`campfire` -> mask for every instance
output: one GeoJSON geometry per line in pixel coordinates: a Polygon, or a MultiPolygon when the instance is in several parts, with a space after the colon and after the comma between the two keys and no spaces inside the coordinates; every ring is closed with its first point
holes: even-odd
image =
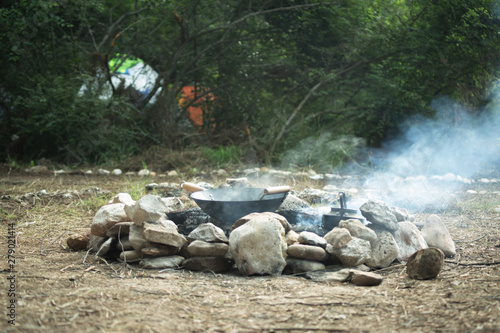
{"type": "Polygon", "coordinates": [[[76,235],[68,238],[68,245],[76,250],[85,248],[99,256],[111,258],[148,269],[185,269],[193,271],[232,272],[247,276],[262,275],[300,274],[312,279],[324,281],[346,281],[366,285],[378,285],[383,277],[368,271],[386,268],[394,264],[406,264],[409,276],[419,279],[433,278],[438,274],[444,262],[444,256],[453,256],[455,252],[454,242],[438,216],[433,214],[418,228],[414,217],[402,208],[392,207],[380,200],[366,200],[357,208],[347,208],[349,195],[343,191],[335,192],[295,193],[287,186],[257,188],[226,185],[216,189],[184,182],[181,187],[190,192],[190,197],[199,207],[186,209],[179,196],[161,196],[148,194],[135,201],[126,193],[119,193],[95,214],[89,236],[76,235]],[[328,205],[314,205],[310,202],[327,202],[328,205]]]}

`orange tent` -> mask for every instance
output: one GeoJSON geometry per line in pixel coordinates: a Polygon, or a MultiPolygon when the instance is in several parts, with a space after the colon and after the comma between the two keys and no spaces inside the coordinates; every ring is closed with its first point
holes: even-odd
{"type": "Polygon", "coordinates": [[[197,128],[201,130],[204,125],[204,112],[206,116],[212,112],[213,104],[215,97],[212,93],[208,92],[207,94],[208,89],[201,86],[193,87],[195,86],[184,86],[179,93],[178,104],[181,108],[185,108],[188,117],[192,125],[197,128]]]}

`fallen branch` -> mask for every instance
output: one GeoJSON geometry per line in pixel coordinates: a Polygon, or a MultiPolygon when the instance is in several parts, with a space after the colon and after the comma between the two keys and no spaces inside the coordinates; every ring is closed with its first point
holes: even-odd
{"type": "Polygon", "coordinates": [[[377,273],[381,271],[388,270],[396,268],[404,267],[407,265],[405,264],[398,264],[396,265],[395,265],[384,268],[376,270],[375,272],[377,272],[377,273]]]}
{"type": "MultiPolygon", "coordinates": [[[[55,239],[43,249],[40,250],[40,254],[45,256],[44,251],[58,240],[64,236],[67,232],[69,230],[65,230],[60,236],[55,239]]],[[[43,245],[43,241],[42,239],[42,243],[43,245]]]]}
{"type": "Polygon", "coordinates": [[[459,263],[451,261],[445,260],[446,263],[449,263],[462,266],[487,266],[496,265],[500,265],[500,261],[488,263],[459,263]]]}
{"type": "Polygon", "coordinates": [[[460,241],[458,240],[455,242],[460,243],[469,243],[485,238],[488,234],[488,232],[486,233],[482,236],[478,238],[472,240],[466,241],[460,241]]]}
{"type": "Polygon", "coordinates": [[[351,330],[349,330],[336,328],[331,328],[311,327],[274,327],[270,329],[269,328],[269,332],[280,331],[316,331],[335,332],[346,332],[351,330]]]}

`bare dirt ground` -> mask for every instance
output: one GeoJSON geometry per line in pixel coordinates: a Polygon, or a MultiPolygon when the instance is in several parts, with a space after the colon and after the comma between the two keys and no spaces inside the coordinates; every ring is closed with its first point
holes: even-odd
{"type": "MultiPolygon", "coordinates": [[[[378,287],[361,287],[346,283],[317,283],[300,276],[264,276],[242,277],[236,273],[222,274],[191,272],[183,270],[159,272],[117,262],[105,261],[93,255],[68,249],[65,240],[70,234],[88,231],[95,212],[113,195],[122,191],[138,194],[149,180],[121,177],[30,175],[23,172],[3,173],[0,177],[0,200],[1,308],[0,331],[9,332],[500,332],[500,213],[493,208],[500,206],[500,184],[471,185],[477,194],[459,193],[454,206],[438,213],[456,242],[457,256],[446,260],[445,268],[436,279],[421,281],[409,279],[402,264],[377,271],[386,278],[378,287]],[[16,196],[43,190],[50,192],[74,190],[81,191],[95,186],[108,191],[107,195],[93,193],[67,198],[56,196],[42,200],[30,199],[19,202],[6,196],[16,196]],[[13,234],[16,242],[9,254],[9,240],[13,234]],[[10,305],[13,298],[16,302],[14,311],[10,305]]],[[[296,188],[319,185],[305,180],[288,184],[296,188]]],[[[425,220],[429,212],[416,214],[417,220],[425,220]]],[[[181,181],[177,179],[154,179],[158,182],[181,181]]]]}

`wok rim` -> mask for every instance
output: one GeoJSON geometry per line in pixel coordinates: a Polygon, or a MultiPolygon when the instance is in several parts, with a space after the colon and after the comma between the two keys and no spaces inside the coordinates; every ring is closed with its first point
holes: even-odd
{"type": "Polygon", "coordinates": [[[209,189],[202,191],[194,192],[190,194],[190,198],[196,201],[206,202],[223,203],[252,203],[268,201],[273,200],[279,200],[283,199],[287,196],[288,192],[283,192],[272,194],[264,195],[265,188],[220,188],[216,189],[209,189]],[[196,196],[211,194],[209,193],[213,192],[218,193],[229,192],[236,193],[242,191],[248,191],[255,192],[256,197],[259,196],[263,196],[263,198],[247,200],[249,199],[235,200],[225,200],[201,198],[196,196]]]}

